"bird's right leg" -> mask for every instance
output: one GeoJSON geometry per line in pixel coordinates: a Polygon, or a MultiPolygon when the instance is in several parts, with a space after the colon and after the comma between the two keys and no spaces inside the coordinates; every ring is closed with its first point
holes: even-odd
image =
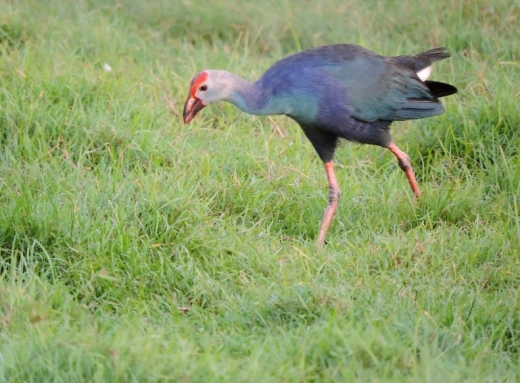
{"type": "Polygon", "coordinates": [[[329,161],[324,164],[328,182],[329,186],[329,193],[328,204],[325,211],[322,219],[318,236],[317,241],[318,247],[322,247],[324,243],[325,238],[333,218],[339,202],[340,192],[334,169],[334,165],[333,161],[329,161]]]}
{"type": "Polygon", "coordinates": [[[403,170],[408,180],[414,194],[418,199],[420,192],[417,181],[416,181],[413,169],[411,163],[407,154],[402,151],[392,142],[386,147],[397,157],[399,167],[403,170]]]}

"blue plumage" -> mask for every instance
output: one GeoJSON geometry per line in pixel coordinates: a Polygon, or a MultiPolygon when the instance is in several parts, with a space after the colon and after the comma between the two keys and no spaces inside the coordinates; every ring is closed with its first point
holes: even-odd
{"type": "Polygon", "coordinates": [[[338,203],[339,191],[332,164],[338,138],[388,148],[396,157],[400,166],[406,174],[415,195],[419,197],[419,189],[408,156],[392,142],[389,129],[391,122],[435,116],[444,113],[444,109],[438,98],[456,93],[457,89],[448,84],[426,80],[432,63],[450,56],[444,48],[438,48],[413,56],[384,57],[356,45],[339,44],[315,48],[292,55],[275,63],[254,84],[226,71],[207,70],[200,73],[192,80],[190,94],[184,107],[184,122],[189,122],[204,106],[217,101],[228,101],[247,113],[261,115],[284,114],[297,121],[325,164],[330,188],[329,203],[321,224],[318,243],[322,244],[338,203]]]}

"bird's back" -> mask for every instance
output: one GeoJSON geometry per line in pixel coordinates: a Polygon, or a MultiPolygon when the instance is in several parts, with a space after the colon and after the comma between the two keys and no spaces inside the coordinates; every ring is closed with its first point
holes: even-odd
{"type": "MultiPolygon", "coordinates": [[[[347,113],[350,117],[367,122],[381,120],[389,121],[422,118],[442,114],[444,108],[425,83],[419,79],[416,73],[410,66],[415,62],[413,57],[402,56],[398,59],[378,55],[357,45],[337,44],[310,49],[287,57],[274,64],[258,81],[266,93],[275,98],[280,97],[286,100],[288,96],[293,97],[292,114],[297,120],[300,114],[308,120],[310,100],[320,103],[334,104],[340,113],[347,113]],[[297,106],[301,100],[302,107],[297,106]]],[[[316,120],[320,118],[320,109],[311,110],[316,120]]],[[[418,67],[428,60],[422,57],[418,67]]]]}

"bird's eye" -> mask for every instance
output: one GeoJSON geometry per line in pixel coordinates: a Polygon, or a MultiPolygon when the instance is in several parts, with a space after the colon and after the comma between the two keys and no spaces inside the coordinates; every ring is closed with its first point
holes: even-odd
{"type": "Polygon", "coordinates": [[[206,91],[207,89],[207,85],[202,85],[201,87],[200,85],[199,91],[206,91]]]}

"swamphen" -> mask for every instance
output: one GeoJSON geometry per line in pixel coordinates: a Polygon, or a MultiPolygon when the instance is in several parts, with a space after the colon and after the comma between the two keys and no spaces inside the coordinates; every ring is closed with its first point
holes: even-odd
{"type": "Polygon", "coordinates": [[[420,193],[409,158],[392,141],[389,128],[392,122],[429,117],[443,114],[445,110],[438,98],[456,93],[458,89],[448,84],[426,80],[430,73],[432,63],[450,57],[445,48],[434,49],[412,56],[383,57],[356,45],[339,44],[319,47],[291,55],[275,63],[255,82],[249,82],[229,72],[220,70],[205,70],[197,74],[191,81],[189,94],[184,107],[183,116],[185,123],[189,123],[205,106],[218,101],[227,101],[247,113],[257,115],[287,115],[299,124],[324,163],[329,186],[328,204],[322,220],[317,240],[317,245],[322,246],[339,201],[340,192],[333,165],[334,154],[339,138],[360,143],[376,145],[387,148],[396,156],[399,166],[404,171],[416,198],[420,193]]]}

